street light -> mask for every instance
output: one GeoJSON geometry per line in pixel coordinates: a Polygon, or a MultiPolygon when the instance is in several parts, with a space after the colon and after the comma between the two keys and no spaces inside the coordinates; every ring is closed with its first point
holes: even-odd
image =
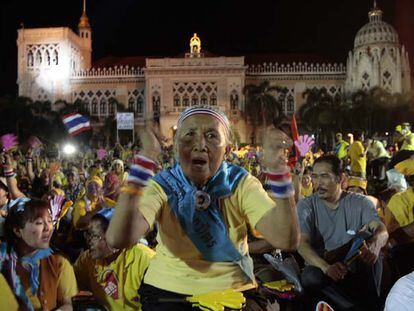
{"type": "Polygon", "coordinates": [[[69,143],[68,143],[63,146],[63,152],[64,154],[69,156],[74,154],[76,151],[76,147],[73,145],[69,143]]]}

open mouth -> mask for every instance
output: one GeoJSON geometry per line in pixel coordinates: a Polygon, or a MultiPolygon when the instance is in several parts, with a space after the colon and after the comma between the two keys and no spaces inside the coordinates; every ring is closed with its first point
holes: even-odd
{"type": "Polygon", "coordinates": [[[202,166],[206,164],[207,162],[206,160],[202,159],[193,159],[192,162],[192,164],[198,166],[202,166]]]}

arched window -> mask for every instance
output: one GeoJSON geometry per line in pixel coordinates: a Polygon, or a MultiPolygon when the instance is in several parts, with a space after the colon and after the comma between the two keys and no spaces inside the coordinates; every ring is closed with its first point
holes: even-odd
{"type": "Polygon", "coordinates": [[[135,99],[132,97],[130,97],[128,103],[128,110],[132,112],[133,112],[137,111],[135,109],[135,99]]]}
{"type": "Polygon", "coordinates": [[[238,95],[236,91],[233,91],[230,96],[230,109],[233,110],[237,110],[238,108],[238,95]]]}
{"type": "Polygon", "coordinates": [[[217,99],[216,94],[212,94],[210,97],[210,105],[213,106],[217,105],[217,99]]]}
{"type": "Polygon", "coordinates": [[[93,115],[97,115],[98,113],[98,101],[96,97],[94,97],[92,101],[92,112],[91,114],[93,115]]]}
{"type": "Polygon", "coordinates": [[[200,104],[203,105],[207,105],[208,101],[208,97],[207,96],[204,92],[201,96],[201,99],[200,104]]]}
{"type": "Polygon", "coordinates": [[[288,115],[294,114],[295,110],[295,103],[294,98],[291,94],[289,95],[288,96],[286,102],[286,111],[288,115]]]}
{"type": "Polygon", "coordinates": [[[110,98],[109,100],[108,109],[108,114],[110,115],[114,115],[115,111],[115,107],[116,105],[115,100],[114,98],[110,98]]]}
{"type": "Polygon", "coordinates": [[[50,53],[47,49],[45,52],[45,55],[46,65],[49,66],[51,65],[51,60],[50,53]]]}
{"type": "Polygon", "coordinates": [[[27,67],[33,67],[34,65],[34,59],[33,52],[31,51],[29,51],[27,57],[27,67]]]}
{"type": "Polygon", "coordinates": [[[53,52],[52,64],[54,65],[58,65],[59,62],[58,61],[59,55],[58,57],[58,52],[59,51],[55,50],[53,52]]]}
{"type": "Polygon", "coordinates": [[[42,56],[40,50],[37,50],[35,60],[35,64],[36,66],[40,66],[42,63],[42,56]]]}
{"type": "Polygon", "coordinates": [[[160,96],[157,91],[156,93],[153,93],[152,99],[153,117],[154,121],[159,123],[160,113],[160,96]]]}
{"type": "Polygon", "coordinates": [[[179,107],[180,105],[180,97],[177,93],[174,97],[173,101],[174,107],[179,107]]]}
{"type": "Polygon", "coordinates": [[[137,104],[136,111],[138,114],[142,114],[143,112],[143,104],[144,102],[142,97],[140,95],[137,99],[137,104]]]}
{"type": "Polygon", "coordinates": [[[191,106],[195,106],[198,105],[198,96],[195,94],[193,94],[191,101],[191,106]]]}
{"type": "Polygon", "coordinates": [[[101,98],[100,103],[99,114],[102,115],[106,115],[107,113],[107,103],[106,98],[101,98]]]}
{"type": "Polygon", "coordinates": [[[186,93],[183,97],[183,101],[182,102],[184,107],[190,106],[189,105],[189,98],[187,94],[186,93]]]}

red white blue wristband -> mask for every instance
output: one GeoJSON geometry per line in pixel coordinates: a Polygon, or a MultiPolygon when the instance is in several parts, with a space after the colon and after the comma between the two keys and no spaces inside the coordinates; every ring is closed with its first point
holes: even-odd
{"type": "Polygon", "coordinates": [[[141,186],[145,186],[150,178],[154,177],[154,171],[157,166],[155,162],[141,155],[136,155],[132,160],[128,177],[128,181],[141,186]]]}
{"type": "Polygon", "coordinates": [[[16,175],[13,170],[13,169],[9,170],[4,170],[3,172],[5,177],[7,178],[11,178],[16,176],[16,175]]]}
{"type": "Polygon", "coordinates": [[[275,198],[282,198],[280,199],[287,198],[293,196],[295,192],[292,182],[290,171],[286,170],[288,171],[278,173],[272,172],[264,172],[266,179],[265,184],[267,189],[270,190],[270,195],[275,198]]]}

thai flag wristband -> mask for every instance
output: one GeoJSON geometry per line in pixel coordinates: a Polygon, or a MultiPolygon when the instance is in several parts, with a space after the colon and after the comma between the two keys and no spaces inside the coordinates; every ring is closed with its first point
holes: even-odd
{"type": "Polygon", "coordinates": [[[268,190],[270,190],[270,195],[275,198],[279,198],[281,199],[290,197],[294,195],[295,191],[292,182],[291,172],[287,170],[283,172],[264,172],[266,180],[265,181],[265,185],[268,190]]]}
{"type": "Polygon", "coordinates": [[[13,170],[14,169],[9,169],[11,170],[4,170],[3,172],[5,177],[8,178],[12,178],[16,176],[16,175],[13,170]]]}
{"type": "Polygon", "coordinates": [[[141,155],[137,155],[132,159],[131,163],[128,179],[127,181],[135,184],[141,186],[145,186],[150,178],[154,177],[154,171],[157,166],[155,162],[141,155]]]}

